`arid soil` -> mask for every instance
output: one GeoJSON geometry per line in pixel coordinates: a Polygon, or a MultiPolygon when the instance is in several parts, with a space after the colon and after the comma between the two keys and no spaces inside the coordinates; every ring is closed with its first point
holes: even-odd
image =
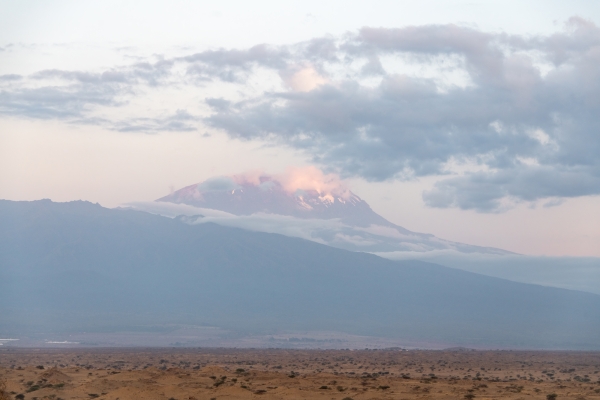
{"type": "Polygon", "coordinates": [[[418,399],[600,399],[600,353],[570,352],[473,351],[460,349],[441,351],[366,350],[250,350],[228,349],[30,349],[7,348],[0,350],[0,381],[5,381],[8,399],[109,399],[113,400],[142,399],[186,400],[195,399],[418,399]]]}

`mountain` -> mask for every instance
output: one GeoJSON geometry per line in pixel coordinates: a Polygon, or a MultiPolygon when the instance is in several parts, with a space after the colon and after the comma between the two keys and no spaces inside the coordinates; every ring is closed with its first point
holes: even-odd
{"type": "Polygon", "coordinates": [[[296,238],[239,229],[209,223],[188,225],[183,218],[169,218],[129,209],[109,209],[86,202],[57,203],[42,200],[31,202],[0,201],[0,335],[10,336],[40,332],[98,332],[155,329],[166,324],[209,325],[245,334],[299,331],[329,331],[378,337],[441,342],[455,345],[528,348],[600,349],[600,295],[513,282],[417,261],[396,262],[365,253],[351,252],[296,238]]]}
{"type": "MultiPolygon", "coordinates": [[[[476,246],[444,240],[433,235],[414,232],[392,223],[373,211],[368,204],[338,181],[333,182],[324,180],[322,175],[305,177],[305,170],[290,177],[261,174],[250,177],[243,175],[213,178],[201,183],[185,187],[157,200],[164,203],[183,204],[199,208],[198,213],[204,214],[206,209],[223,211],[233,216],[260,216],[256,230],[264,230],[264,220],[271,216],[271,221],[267,224],[271,230],[278,222],[273,216],[285,216],[290,218],[278,223],[298,225],[303,234],[298,236],[347,250],[375,252],[453,250],[464,253],[503,254],[513,254],[500,249],[476,246]],[[325,223],[315,223],[311,225],[305,221],[320,221],[325,223]]],[[[150,212],[157,211],[156,207],[136,202],[133,206],[150,212]]],[[[238,222],[240,227],[249,228],[247,217],[238,222]]],[[[227,224],[232,224],[234,219],[228,218],[227,224]]],[[[221,223],[219,219],[211,219],[212,222],[221,223]]]]}
{"type": "Polygon", "coordinates": [[[268,175],[261,175],[256,182],[230,177],[221,177],[185,187],[157,200],[162,201],[220,210],[236,215],[249,215],[261,212],[289,216],[306,219],[331,219],[336,218],[351,225],[367,227],[371,224],[395,227],[405,234],[411,231],[398,227],[374,212],[366,202],[350,191],[331,192],[319,191],[313,188],[299,189],[292,191],[286,190],[283,184],[273,177],[268,175]]]}

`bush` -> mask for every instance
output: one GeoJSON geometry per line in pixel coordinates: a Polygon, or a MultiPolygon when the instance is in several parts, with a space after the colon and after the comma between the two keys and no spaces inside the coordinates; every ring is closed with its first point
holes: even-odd
{"type": "Polygon", "coordinates": [[[557,396],[557,394],[553,393],[549,394],[546,397],[547,400],[556,400],[557,396]]]}
{"type": "Polygon", "coordinates": [[[40,388],[40,386],[36,384],[31,386],[26,390],[27,393],[39,390],[40,388]]]}

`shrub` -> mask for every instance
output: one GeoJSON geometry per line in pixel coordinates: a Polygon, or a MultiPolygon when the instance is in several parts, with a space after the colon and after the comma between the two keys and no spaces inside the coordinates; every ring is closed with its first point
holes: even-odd
{"type": "Polygon", "coordinates": [[[40,389],[40,386],[36,384],[31,386],[25,391],[29,393],[30,392],[36,391],[40,389]]]}

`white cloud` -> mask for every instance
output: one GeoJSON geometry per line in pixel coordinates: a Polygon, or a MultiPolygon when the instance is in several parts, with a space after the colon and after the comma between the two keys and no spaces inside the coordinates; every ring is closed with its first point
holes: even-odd
{"type": "Polygon", "coordinates": [[[388,226],[372,225],[368,227],[356,227],[343,223],[338,219],[310,219],[259,212],[248,215],[234,215],[222,211],[166,202],[134,202],[123,205],[131,208],[172,218],[179,216],[203,216],[196,218],[189,218],[183,221],[192,224],[212,223],[254,231],[280,234],[304,239],[348,250],[373,252],[382,251],[409,251],[428,252],[441,249],[453,249],[458,251],[503,252],[502,250],[465,245],[440,239],[432,235],[415,233],[407,234],[388,226]]]}
{"type": "Polygon", "coordinates": [[[306,92],[313,90],[324,84],[328,83],[328,80],[317,72],[314,67],[310,66],[299,68],[293,68],[284,70],[280,72],[280,75],[285,84],[295,91],[306,92]]]}

